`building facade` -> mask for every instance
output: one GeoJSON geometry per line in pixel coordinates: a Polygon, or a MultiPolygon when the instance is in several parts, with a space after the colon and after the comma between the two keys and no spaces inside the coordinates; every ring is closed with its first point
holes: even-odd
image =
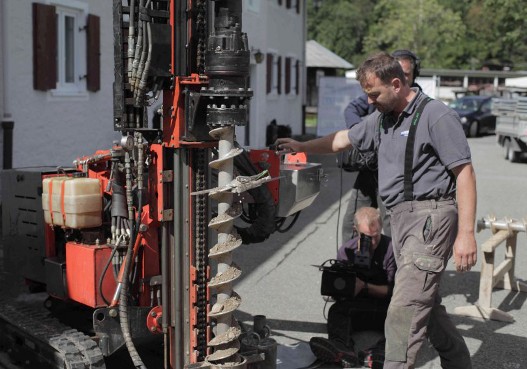
{"type": "Polygon", "coordinates": [[[265,145],[266,126],[274,119],[281,125],[289,125],[294,136],[302,133],[304,116],[305,94],[305,74],[306,69],[305,56],[306,32],[306,0],[244,0],[243,30],[247,33],[252,50],[251,67],[251,79],[250,84],[254,91],[254,97],[251,102],[250,109],[250,121],[248,126],[239,130],[238,135],[239,142],[247,146],[260,148],[265,145]]]}
{"type": "MultiPolygon", "coordinates": [[[[0,5],[0,115],[1,121],[0,142],[4,148],[4,133],[9,133],[12,126],[12,167],[44,166],[70,166],[78,156],[88,155],[99,149],[106,149],[119,137],[113,130],[113,97],[114,65],[112,0],[1,0],[0,5]]],[[[301,133],[303,122],[305,54],[305,0],[243,0],[243,30],[247,33],[251,50],[251,67],[250,84],[255,93],[250,104],[250,121],[247,127],[237,129],[237,140],[243,145],[260,148],[264,146],[266,127],[272,119],[291,127],[293,134],[301,133]]]]}
{"type": "Polygon", "coordinates": [[[70,166],[78,156],[92,154],[95,150],[109,147],[115,136],[112,123],[113,109],[112,90],[113,72],[113,45],[112,2],[104,0],[2,0],[0,4],[0,40],[1,44],[0,65],[0,116],[3,128],[13,126],[12,167],[47,166],[70,166]]]}

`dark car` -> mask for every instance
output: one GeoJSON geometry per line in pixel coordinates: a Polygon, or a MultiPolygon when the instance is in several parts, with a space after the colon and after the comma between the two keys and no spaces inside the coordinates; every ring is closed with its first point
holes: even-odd
{"type": "Polygon", "coordinates": [[[492,114],[491,108],[492,100],[492,96],[487,96],[472,95],[459,98],[450,103],[449,106],[459,114],[465,133],[467,137],[476,137],[484,133],[494,133],[496,124],[496,116],[492,114]]]}

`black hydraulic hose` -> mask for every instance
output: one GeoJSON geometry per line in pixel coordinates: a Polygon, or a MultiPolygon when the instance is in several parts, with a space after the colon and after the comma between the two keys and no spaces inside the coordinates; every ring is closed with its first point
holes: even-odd
{"type": "Polygon", "coordinates": [[[289,231],[296,222],[300,214],[300,211],[296,212],[298,213],[295,213],[294,217],[290,224],[286,227],[285,228],[281,228],[281,227],[285,221],[286,218],[283,218],[278,221],[279,225],[278,227],[277,225],[277,231],[281,233],[284,233],[289,231]]]}
{"type": "Polygon", "coordinates": [[[132,272],[131,284],[134,285],[137,279],[137,278],[139,271],[139,267],[142,261],[143,252],[143,248],[141,247],[138,251],[135,262],[134,263],[134,268],[132,272]]]}
{"type": "MultiPolygon", "coordinates": [[[[257,216],[249,227],[244,228],[236,227],[237,231],[241,237],[244,244],[264,242],[276,229],[275,219],[276,211],[276,207],[270,191],[266,185],[251,189],[248,191],[255,201],[256,205],[256,210],[257,216]]],[[[258,173],[257,168],[252,164],[246,151],[234,158],[234,164],[237,170],[243,175],[254,175],[258,173]]]]}
{"type": "MultiPolygon", "coordinates": [[[[145,20],[146,28],[146,35],[145,39],[148,45],[148,49],[144,48],[143,53],[145,58],[142,57],[141,62],[142,62],[141,69],[138,76],[139,81],[138,85],[136,99],[136,103],[139,105],[143,103],[144,93],[150,68],[152,53],[152,37],[151,22],[145,20]]],[[[152,0],[148,0],[145,6],[144,11],[146,12],[152,0]]]]}
{"type": "Polygon", "coordinates": [[[103,282],[108,269],[117,250],[117,247],[115,246],[112,251],[110,256],[107,261],[99,279],[99,283],[98,283],[100,294],[105,304],[109,306],[110,304],[109,300],[105,297],[103,290],[103,282]]]}

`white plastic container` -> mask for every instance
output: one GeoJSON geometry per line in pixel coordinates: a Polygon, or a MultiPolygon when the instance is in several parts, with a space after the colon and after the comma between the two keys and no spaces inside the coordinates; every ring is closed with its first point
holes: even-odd
{"type": "Polygon", "coordinates": [[[58,177],[51,177],[43,179],[43,187],[42,202],[44,213],[45,223],[60,226],[67,228],[75,228],[79,229],[84,228],[99,227],[102,223],[102,198],[101,185],[99,179],[85,178],[77,178],[62,176],[58,177]]]}

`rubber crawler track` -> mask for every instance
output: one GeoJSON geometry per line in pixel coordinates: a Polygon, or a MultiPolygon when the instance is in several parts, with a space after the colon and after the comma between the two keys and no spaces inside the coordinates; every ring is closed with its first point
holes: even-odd
{"type": "Polygon", "coordinates": [[[1,336],[0,341],[8,351],[16,351],[20,359],[21,350],[27,350],[27,360],[21,364],[30,368],[36,368],[37,363],[31,361],[35,360],[51,368],[64,369],[106,369],[103,354],[95,342],[83,333],[64,325],[54,318],[42,306],[32,306],[13,300],[1,300],[0,305],[0,324],[1,336]]]}

